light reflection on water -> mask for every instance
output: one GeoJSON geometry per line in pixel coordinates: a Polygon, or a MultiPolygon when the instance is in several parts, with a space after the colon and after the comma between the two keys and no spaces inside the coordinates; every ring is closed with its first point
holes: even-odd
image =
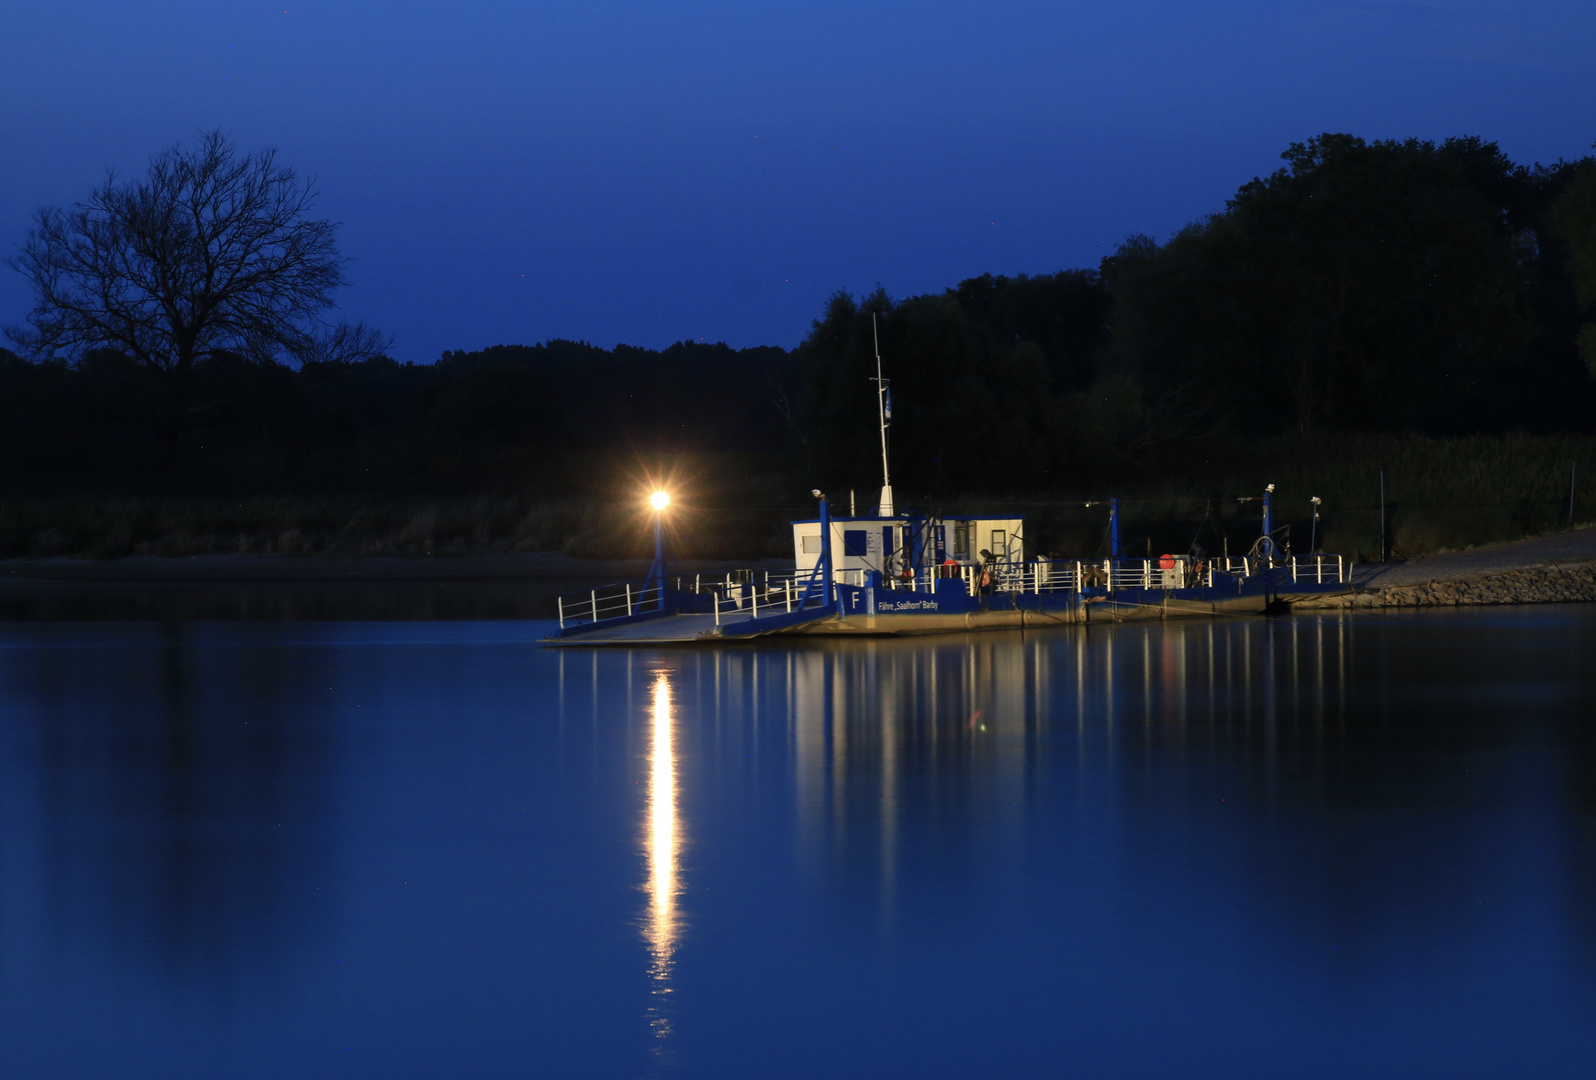
{"type": "Polygon", "coordinates": [[[649,763],[648,820],[646,843],[649,867],[649,910],[646,935],[651,959],[649,970],[656,1002],[650,1008],[650,1022],[657,1038],[664,1039],[671,1033],[667,1007],[676,934],[679,848],[670,684],[666,675],[660,672],[653,681],[651,716],[652,740],[649,763]]]}
{"type": "Polygon", "coordinates": [[[1040,743],[1072,731],[1080,751],[1090,744],[1107,765],[1173,745],[1245,745],[1261,777],[1278,780],[1284,730],[1293,756],[1345,734],[1352,625],[1344,621],[1268,623],[1239,621],[1127,625],[1099,634],[991,634],[917,640],[814,641],[752,649],[559,653],[561,700],[576,696],[566,682],[578,669],[589,686],[582,709],[593,713],[621,666],[628,682],[650,679],[650,941],[671,941],[660,912],[674,912],[676,814],[674,758],[671,749],[672,679],[695,688],[689,708],[694,725],[716,730],[782,723],[796,792],[796,814],[808,848],[849,848],[851,827],[868,818],[877,841],[880,888],[890,896],[904,786],[933,769],[949,776],[979,776],[1018,799],[1035,782],[1040,743]]]}
{"type": "Polygon", "coordinates": [[[546,651],[537,624],[0,626],[0,1058],[23,1075],[525,1075],[608,1076],[1018,1075],[1577,1076],[1596,1046],[1596,783],[1596,613],[1572,608],[1346,619],[1226,620],[888,641],[766,643],[734,649],[546,651]],[[87,1014],[103,1038],[74,1037],[87,1014]]]}

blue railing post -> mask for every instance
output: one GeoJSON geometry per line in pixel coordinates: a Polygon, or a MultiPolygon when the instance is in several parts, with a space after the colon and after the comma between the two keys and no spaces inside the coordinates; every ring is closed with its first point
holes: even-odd
{"type": "Polygon", "coordinates": [[[839,600],[833,594],[833,569],[831,547],[831,537],[828,502],[823,495],[819,501],[819,511],[821,534],[821,580],[823,604],[838,604],[839,600]]]}
{"type": "Polygon", "coordinates": [[[654,525],[655,553],[655,565],[661,577],[661,583],[663,586],[664,566],[664,542],[662,522],[662,511],[656,511],[654,525]]]}
{"type": "Polygon", "coordinates": [[[654,511],[654,561],[645,580],[643,592],[644,598],[650,588],[657,588],[657,611],[667,610],[667,573],[663,521],[664,507],[655,506],[654,511]]]}
{"type": "Polygon", "coordinates": [[[1264,543],[1262,552],[1266,561],[1266,566],[1273,567],[1273,558],[1274,542],[1272,538],[1272,494],[1271,490],[1266,490],[1262,498],[1262,524],[1264,543]]]}

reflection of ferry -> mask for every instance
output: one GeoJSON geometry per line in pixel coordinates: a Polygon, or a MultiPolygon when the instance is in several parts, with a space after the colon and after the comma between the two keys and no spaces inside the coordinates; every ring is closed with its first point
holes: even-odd
{"type": "Polygon", "coordinates": [[[1301,599],[1347,591],[1348,571],[1340,555],[1293,556],[1277,547],[1272,521],[1272,484],[1262,497],[1262,534],[1247,557],[1206,559],[1195,555],[1132,559],[1122,554],[1118,500],[1109,500],[1110,558],[1097,561],[1026,558],[1022,519],[896,512],[887,464],[887,435],[891,417],[890,393],[879,371],[877,378],[884,483],[875,515],[833,517],[820,490],[818,517],[793,523],[794,567],[791,571],[740,571],[713,580],[669,574],[662,521],[670,496],[654,492],[656,557],[647,579],[560,597],[556,643],[585,644],[723,640],[782,634],[891,635],[1221,614],[1260,614],[1301,599]]]}

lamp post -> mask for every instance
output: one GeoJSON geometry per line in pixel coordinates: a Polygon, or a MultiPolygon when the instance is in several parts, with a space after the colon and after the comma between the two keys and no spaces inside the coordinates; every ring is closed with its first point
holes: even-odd
{"type": "Polygon", "coordinates": [[[654,587],[658,587],[658,610],[666,610],[666,581],[665,548],[663,529],[663,515],[670,502],[670,494],[663,490],[655,490],[650,496],[649,502],[653,511],[655,550],[654,562],[644,586],[646,596],[647,590],[654,587]]]}
{"type": "Polygon", "coordinates": [[[821,546],[819,566],[822,599],[824,604],[832,603],[833,575],[831,540],[831,528],[828,501],[824,493],[817,489],[813,489],[812,494],[818,501],[821,539],[821,546]]]}
{"type": "Polygon", "coordinates": [[[1321,498],[1315,496],[1310,499],[1312,506],[1312,517],[1310,547],[1310,555],[1316,551],[1316,535],[1317,523],[1319,519],[1319,508],[1321,504],[1321,498]]]}
{"type": "MultiPolygon", "coordinates": [[[[1120,553],[1120,529],[1119,500],[1115,497],[1107,500],[1109,508],[1109,547],[1110,551],[1109,560],[1111,564],[1117,565],[1120,553]]],[[[1086,501],[1083,507],[1090,508],[1096,505],[1102,505],[1102,500],[1086,501]]]]}
{"type": "Polygon", "coordinates": [[[1266,561],[1266,566],[1272,567],[1274,560],[1274,542],[1272,536],[1272,496],[1275,488],[1275,484],[1268,484],[1262,498],[1262,524],[1263,536],[1262,553],[1266,561]]]}
{"type": "Polygon", "coordinates": [[[650,504],[654,512],[655,556],[656,563],[663,565],[664,557],[664,543],[662,521],[664,511],[670,504],[670,494],[662,490],[655,490],[650,497],[650,504]]]}

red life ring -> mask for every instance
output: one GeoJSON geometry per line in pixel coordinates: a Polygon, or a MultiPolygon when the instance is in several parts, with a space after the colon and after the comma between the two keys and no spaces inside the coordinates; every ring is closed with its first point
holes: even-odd
{"type": "Polygon", "coordinates": [[[1162,554],[1158,563],[1161,570],[1170,570],[1175,568],[1176,564],[1176,560],[1174,556],[1170,554],[1162,554]]]}

